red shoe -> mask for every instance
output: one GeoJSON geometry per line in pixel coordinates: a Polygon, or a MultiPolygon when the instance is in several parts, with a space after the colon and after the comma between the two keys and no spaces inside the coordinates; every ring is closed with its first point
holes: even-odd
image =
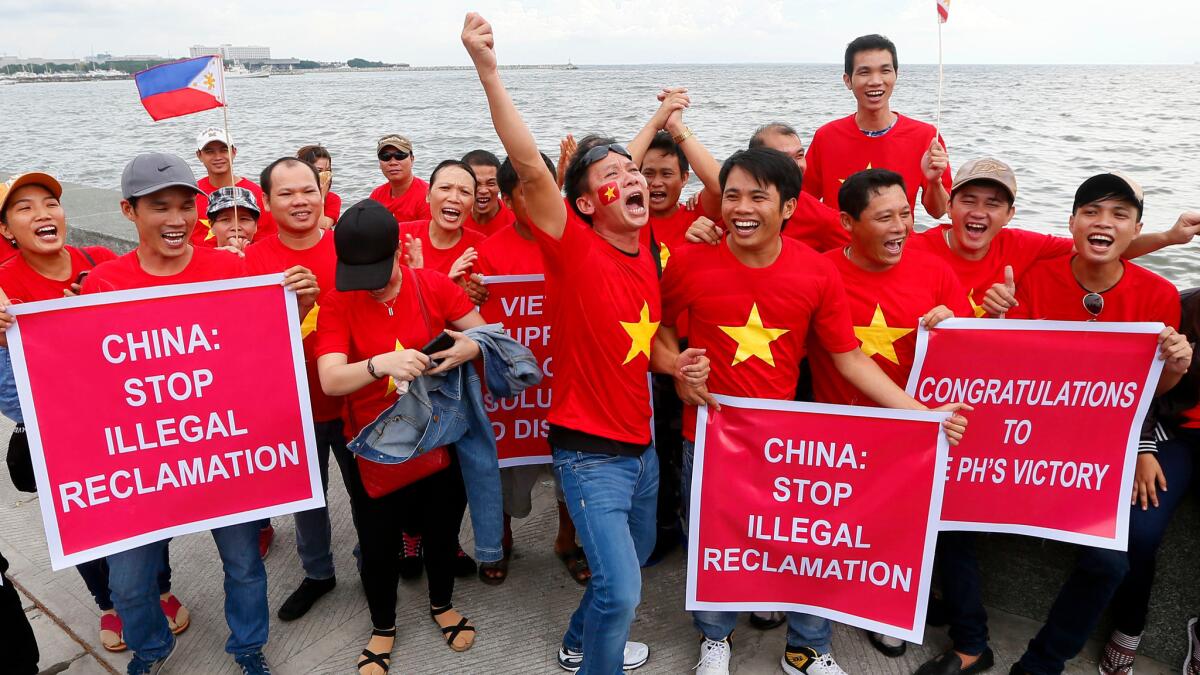
{"type": "Polygon", "coordinates": [[[101,644],[105,650],[116,653],[126,651],[127,645],[123,639],[123,625],[121,620],[117,614],[102,613],[100,618],[101,644]],[[115,636],[115,640],[110,638],[109,640],[105,640],[105,632],[109,632],[115,636]]]}
{"type": "Polygon", "coordinates": [[[275,533],[273,526],[268,525],[260,530],[258,536],[259,551],[261,559],[265,560],[268,556],[275,533]]]}
{"type": "Polygon", "coordinates": [[[165,617],[167,619],[169,628],[174,635],[178,635],[185,631],[190,625],[190,613],[181,603],[177,597],[169,593],[166,599],[160,599],[160,604],[165,617]]]}

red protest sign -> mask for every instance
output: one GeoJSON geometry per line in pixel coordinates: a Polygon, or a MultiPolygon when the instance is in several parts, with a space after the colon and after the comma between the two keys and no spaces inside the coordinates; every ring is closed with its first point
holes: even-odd
{"type": "Polygon", "coordinates": [[[13,365],[31,450],[53,569],[59,569],[165,538],[323,506],[324,502],[316,456],[295,295],[280,286],[280,274],[258,277],[113,292],[13,306],[16,326],[8,332],[13,365]]]}
{"type": "Polygon", "coordinates": [[[480,308],[481,315],[490,323],[501,323],[510,337],[530,349],[542,368],[543,382],[509,399],[496,399],[485,391],[485,406],[496,437],[500,467],[553,462],[547,440],[548,428],[546,416],[550,409],[552,376],[549,344],[551,329],[545,310],[545,286],[543,274],[485,277],[490,297],[480,308]]]}
{"type": "Polygon", "coordinates": [[[717,396],[722,410],[699,409],[690,511],[687,609],[724,611],[763,610],[804,612],[915,642],[922,640],[941,495],[939,475],[948,447],[940,426],[949,414],[717,396]]]}
{"type": "Polygon", "coordinates": [[[941,516],[941,529],[1017,533],[1118,550],[1126,550],[1130,496],[1140,428],[1161,373],[1162,363],[1157,357],[1157,339],[1162,323],[1111,323],[977,319],[949,319],[932,331],[920,330],[908,393],[931,407],[958,400],[972,405],[968,433],[951,454],[941,516]]]}

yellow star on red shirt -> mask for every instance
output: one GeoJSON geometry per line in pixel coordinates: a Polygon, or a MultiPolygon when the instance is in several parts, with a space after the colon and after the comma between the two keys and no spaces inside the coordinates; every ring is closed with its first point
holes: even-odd
{"type": "Polygon", "coordinates": [[[208,230],[204,238],[204,242],[215,238],[215,232],[213,231],[211,223],[208,219],[203,218],[198,220],[198,224],[204,226],[208,230]]]}
{"type": "Polygon", "coordinates": [[[870,325],[863,327],[855,326],[853,331],[862,344],[861,349],[868,356],[879,355],[894,363],[899,365],[899,360],[894,347],[894,342],[912,332],[915,329],[892,328],[887,325],[881,307],[877,304],[870,325]]]}
{"type": "MultiPolygon", "coordinates": [[[[872,164],[870,161],[867,166],[866,166],[864,170],[869,170],[873,168],[872,164]]],[[[846,179],[842,178],[843,179],[838,179],[840,183],[844,183],[846,179]]]]}
{"type": "Polygon", "coordinates": [[[307,314],[301,324],[301,330],[302,340],[308,337],[316,328],[320,308],[319,304],[315,304],[307,314]]]}
{"type": "Polygon", "coordinates": [[[975,317],[980,319],[986,315],[986,310],[981,305],[977,304],[973,297],[973,288],[968,294],[968,300],[975,317]]]}
{"type": "Polygon", "coordinates": [[[640,312],[639,321],[635,322],[620,321],[619,323],[631,339],[631,345],[622,365],[628,364],[640,354],[644,354],[648,359],[650,355],[651,343],[660,323],[656,321],[650,321],[648,302],[644,301],[640,312]]]}
{"type": "Polygon", "coordinates": [[[746,324],[742,326],[717,326],[738,344],[731,366],[747,360],[752,357],[756,357],[774,368],[775,364],[770,344],[790,331],[788,329],[768,328],[764,326],[756,303],[753,303],[746,324]]]}
{"type": "MultiPolygon", "coordinates": [[[[386,393],[389,395],[397,391],[397,385],[394,379],[389,375],[386,393]]],[[[395,342],[394,351],[400,351],[404,350],[404,346],[397,339],[395,342]]]]}

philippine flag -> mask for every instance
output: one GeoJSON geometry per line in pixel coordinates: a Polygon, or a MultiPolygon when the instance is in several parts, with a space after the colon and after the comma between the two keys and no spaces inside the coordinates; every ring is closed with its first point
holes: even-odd
{"type": "Polygon", "coordinates": [[[147,111],[155,121],[211,109],[225,105],[224,83],[220,58],[216,56],[205,56],[155,66],[134,75],[141,101],[147,111]]]}

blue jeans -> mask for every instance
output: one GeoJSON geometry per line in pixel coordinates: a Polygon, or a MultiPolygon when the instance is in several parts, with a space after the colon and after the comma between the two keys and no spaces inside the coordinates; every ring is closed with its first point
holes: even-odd
{"type": "MultiPolygon", "coordinates": [[[[788,627],[787,642],[788,648],[809,647],[821,654],[830,653],[832,646],[832,624],[828,619],[796,612],[787,612],[787,621],[788,627]]],[[[694,626],[708,639],[718,641],[730,636],[737,622],[739,612],[709,611],[692,611],[694,626]]],[[[681,494],[685,533],[689,527],[692,476],[694,459],[695,442],[684,439],[683,443],[681,487],[681,494]]]]}
{"type": "Polygon", "coordinates": [[[1168,485],[1168,491],[1157,490],[1159,506],[1150,505],[1143,511],[1139,505],[1132,507],[1129,526],[1128,554],[1130,562],[1130,571],[1114,596],[1112,606],[1115,628],[1128,635],[1140,635],[1145,627],[1151,589],[1155,575],[1156,555],[1172,516],[1186,495],[1195,478],[1195,474],[1200,465],[1195,459],[1195,454],[1200,446],[1200,429],[1177,429],[1175,438],[1158,443],[1156,456],[1168,485]]]}
{"type": "MultiPolygon", "coordinates": [[[[228,654],[237,655],[260,652],[268,639],[267,577],[258,549],[259,520],[212,530],[212,535],[223,563],[226,620],[231,632],[225,647],[228,654]]],[[[110,589],[115,608],[122,619],[125,640],[135,655],[146,661],[162,659],[171,652],[175,641],[160,606],[157,579],[167,541],[160,541],[108,556],[110,589]]]]}
{"type": "Polygon", "coordinates": [[[650,556],[655,544],[657,499],[659,472],[657,456],[651,446],[639,457],[606,455],[553,448],[554,469],[562,485],[568,510],[588,559],[592,577],[563,638],[563,646],[585,653],[580,675],[620,675],[623,671],[623,653],[641,593],[641,566],[650,556]]]}
{"type": "MultiPolygon", "coordinates": [[[[306,577],[315,580],[325,580],[335,577],[333,557],[331,550],[331,528],[327,506],[294,513],[297,551],[306,577]]],[[[343,433],[343,423],[341,418],[322,422],[314,422],[317,455],[323,491],[327,495],[328,487],[328,468],[330,452],[335,445],[344,448],[346,443],[343,433]]]]}

